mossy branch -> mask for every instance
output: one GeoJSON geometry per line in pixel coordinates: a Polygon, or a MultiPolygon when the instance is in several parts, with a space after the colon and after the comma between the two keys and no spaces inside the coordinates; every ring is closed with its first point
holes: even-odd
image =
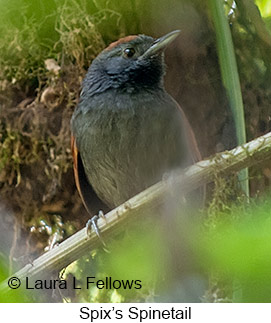
{"type": "MultiPolygon", "coordinates": [[[[220,153],[209,159],[201,161],[185,170],[177,171],[166,179],[156,184],[135,196],[120,206],[106,214],[104,218],[100,218],[97,223],[102,235],[105,240],[117,232],[123,230],[123,225],[140,217],[163,203],[163,197],[168,193],[174,191],[176,195],[184,194],[214,180],[217,175],[227,175],[232,172],[237,172],[241,169],[251,166],[267,159],[271,159],[271,132],[246,144],[239,146],[232,150],[220,153]]],[[[85,254],[89,253],[91,249],[97,247],[101,242],[93,230],[88,237],[86,227],[67,239],[59,245],[44,254],[17,272],[13,276],[24,282],[26,276],[28,278],[48,276],[51,273],[57,272],[85,254]]],[[[0,286],[0,292],[9,291],[6,279],[0,286]]]]}

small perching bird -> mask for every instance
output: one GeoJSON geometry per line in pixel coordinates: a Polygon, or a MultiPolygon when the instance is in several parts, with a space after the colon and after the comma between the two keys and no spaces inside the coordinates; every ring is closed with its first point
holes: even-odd
{"type": "Polygon", "coordinates": [[[193,132],[180,106],[165,90],[163,83],[163,78],[165,73],[164,54],[165,47],[179,35],[180,31],[176,30],[158,39],[143,35],[134,35],[123,38],[111,44],[94,59],[84,79],[79,103],[72,117],[71,123],[72,131],[72,147],[76,184],[85,206],[91,215],[97,214],[100,210],[107,211],[119,205],[143,190],[162,179],[163,175],[177,168],[185,167],[201,159],[193,132]]]}

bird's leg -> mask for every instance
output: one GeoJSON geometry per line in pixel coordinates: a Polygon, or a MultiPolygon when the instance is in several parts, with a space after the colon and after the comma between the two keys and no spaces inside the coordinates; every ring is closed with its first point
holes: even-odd
{"type": "Polygon", "coordinates": [[[100,231],[97,225],[97,222],[99,218],[104,218],[105,220],[105,216],[102,210],[101,209],[98,213],[98,215],[94,215],[91,219],[88,220],[86,226],[87,234],[89,237],[92,230],[92,227],[101,242],[103,246],[103,248],[106,252],[110,252],[109,251],[107,248],[107,246],[101,235],[100,231]]]}

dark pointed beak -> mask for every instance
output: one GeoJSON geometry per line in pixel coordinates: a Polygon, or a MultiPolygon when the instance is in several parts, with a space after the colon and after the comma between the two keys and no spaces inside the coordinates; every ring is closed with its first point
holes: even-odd
{"type": "Polygon", "coordinates": [[[140,56],[140,59],[147,58],[160,53],[164,51],[167,46],[179,35],[181,31],[179,30],[175,30],[155,40],[151,46],[144,54],[140,56]]]}

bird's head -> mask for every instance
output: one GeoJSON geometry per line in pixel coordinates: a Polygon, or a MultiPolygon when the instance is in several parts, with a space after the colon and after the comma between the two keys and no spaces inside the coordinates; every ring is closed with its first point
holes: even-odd
{"type": "Polygon", "coordinates": [[[164,65],[163,53],[165,48],[179,35],[180,31],[177,30],[157,39],[144,35],[134,35],[123,38],[111,44],[94,59],[89,69],[83,84],[83,94],[91,95],[103,92],[110,88],[116,88],[122,90],[132,92],[136,91],[145,87],[150,88],[163,85],[164,65]]]}

